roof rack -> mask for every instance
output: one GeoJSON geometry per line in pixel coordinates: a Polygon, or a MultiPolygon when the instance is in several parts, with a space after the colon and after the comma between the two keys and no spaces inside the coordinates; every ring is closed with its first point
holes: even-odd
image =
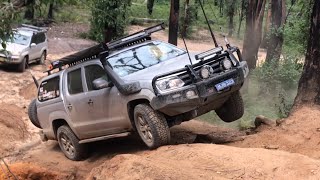
{"type": "Polygon", "coordinates": [[[48,30],[48,28],[44,27],[39,27],[31,25],[25,24],[21,24],[21,25],[18,29],[26,30],[30,31],[39,32],[44,32],[48,30]]]}
{"type": "Polygon", "coordinates": [[[51,64],[49,68],[50,69],[44,72],[47,72],[49,76],[53,70],[57,69],[62,70],[63,67],[67,65],[71,66],[90,60],[95,59],[99,57],[100,53],[108,54],[111,50],[119,49],[125,47],[131,46],[145,41],[147,40],[151,40],[151,34],[165,29],[164,24],[165,23],[162,23],[145,29],[117,40],[109,42],[110,43],[101,43],[97,45],[91,47],[70,55],[62,58],[58,60],[51,62],[51,64]]]}

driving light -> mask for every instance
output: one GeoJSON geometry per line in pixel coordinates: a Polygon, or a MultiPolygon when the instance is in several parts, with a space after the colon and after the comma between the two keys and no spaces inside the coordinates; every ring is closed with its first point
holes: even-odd
{"type": "Polygon", "coordinates": [[[232,68],[232,64],[230,60],[227,58],[226,58],[222,61],[222,65],[225,70],[228,70],[232,68]]]}
{"type": "Polygon", "coordinates": [[[172,77],[165,79],[158,80],[156,83],[157,88],[162,91],[171,90],[179,88],[184,86],[185,83],[179,78],[175,76],[173,77],[172,77]]]}
{"type": "Polygon", "coordinates": [[[191,90],[190,90],[186,92],[186,97],[187,99],[191,99],[198,98],[198,96],[195,91],[191,90]]]}
{"type": "Polygon", "coordinates": [[[213,68],[210,66],[206,65],[202,67],[200,71],[200,74],[201,78],[206,79],[210,77],[210,76],[213,72],[213,68]]]}

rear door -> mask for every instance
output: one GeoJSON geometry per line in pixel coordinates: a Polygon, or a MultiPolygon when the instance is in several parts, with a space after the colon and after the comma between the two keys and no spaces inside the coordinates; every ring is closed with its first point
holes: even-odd
{"type": "Polygon", "coordinates": [[[29,62],[33,62],[33,59],[34,61],[37,57],[37,50],[38,52],[37,46],[31,47],[31,44],[37,44],[38,38],[39,37],[35,34],[34,34],[31,39],[29,53],[29,62]]]}

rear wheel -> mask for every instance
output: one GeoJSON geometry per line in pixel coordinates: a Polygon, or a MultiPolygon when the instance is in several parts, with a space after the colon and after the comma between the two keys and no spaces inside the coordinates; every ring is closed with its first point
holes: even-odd
{"type": "Polygon", "coordinates": [[[24,57],[22,61],[18,66],[18,71],[20,72],[24,72],[26,68],[27,70],[28,66],[28,61],[27,57],[24,57]]]}
{"type": "Polygon", "coordinates": [[[169,144],[170,140],[170,131],[166,120],[164,116],[160,113],[152,109],[149,105],[145,104],[140,104],[135,107],[134,112],[134,120],[136,128],[141,138],[144,142],[150,149],[154,149],[160,146],[169,144]]]}
{"type": "Polygon", "coordinates": [[[237,91],[233,93],[229,98],[220,108],[216,110],[217,115],[225,122],[231,122],[235,121],[239,119],[243,116],[244,112],[244,106],[243,101],[241,95],[239,91],[237,91]]]}
{"type": "Polygon", "coordinates": [[[57,131],[57,138],[61,149],[65,155],[65,156],[71,160],[78,161],[83,159],[87,157],[88,153],[87,148],[85,144],[79,144],[79,140],[76,136],[72,131],[69,126],[65,125],[63,125],[59,127],[57,131]]]}
{"type": "Polygon", "coordinates": [[[44,51],[41,56],[38,62],[38,64],[45,64],[46,56],[46,51],[44,51]]]}

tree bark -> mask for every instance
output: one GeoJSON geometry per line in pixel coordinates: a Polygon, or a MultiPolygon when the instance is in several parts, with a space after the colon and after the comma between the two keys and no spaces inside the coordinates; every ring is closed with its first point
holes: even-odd
{"type": "Polygon", "coordinates": [[[242,0],[241,4],[241,8],[239,16],[239,22],[237,34],[237,37],[240,38],[240,34],[243,18],[244,20],[244,12],[246,8],[245,3],[246,0],[242,0]]]}
{"type": "Polygon", "coordinates": [[[286,16],[286,9],[285,0],[272,0],[271,3],[271,23],[270,38],[267,44],[267,53],[266,62],[270,62],[273,60],[278,61],[280,58],[282,50],[283,42],[284,42],[283,31],[283,27],[285,22],[286,16]]]}
{"type": "Polygon", "coordinates": [[[320,1],[314,0],[314,4],[310,22],[311,24],[307,50],[305,62],[302,75],[299,82],[298,92],[297,96],[295,100],[295,105],[308,104],[315,104],[320,105],[320,40],[319,42],[320,36],[320,1]]]}
{"type": "Polygon", "coordinates": [[[229,19],[228,28],[229,30],[228,35],[229,37],[233,36],[234,28],[234,18],[236,6],[236,2],[235,4],[234,0],[229,0],[228,3],[228,15],[229,19]]]}
{"type": "Polygon", "coordinates": [[[257,59],[259,47],[260,47],[262,36],[262,27],[264,15],[265,3],[266,5],[266,0],[249,0],[249,1],[246,13],[246,26],[245,37],[243,47],[243,56],[244,58],[247,62],[250,69],[254,69],[256,66],[257,59]]]}
{"type": "Polygon", "coordinates": [[[27,1],[28,3],[24,16],[25,19],[29,20],[33,20],[34,18],[34,8],[35,0],[29,0],[27,1]]]}
{"type": "Polygon", "coordinates": [[[185,38],[187,35],[187,31],[189,23],[188,24],[189,14],[189,9],[188,11],[189,7],[189,0],[186,0],[185,2],[184,17],[184,22],[182,28],[181,30],[180,28],[180,32],[181,36],[185,38]]]}
{"type": "Polygon", "coordinates": [[[148,0],[147,3],[147,7],[149,15],[152,15],[154,4],[154,0],[148,0]]]}
{"type": "Polygon", "coordinates": [[[179,18],[179,0],[171,0],[170,14],[169,23],[169,37],[168,42],[174,45],[177,45],[178,36],[179,18]]]}
{"type": "Polygon", "coordinates": [[[260,47],[262,48],[266,48],[269,41],[269,40],[270,24],[272,16],[271,7],[271,1],[273,0],[269,0],[268,7],[267,6],[268,11],[267,12],[267,16],[265,22],[263,35],[263,39],[260,47]]]}
{"type": "Polygon", "coordinates": [[[49,5],[48,15],[48,19],[53,20],[54,18],[54,2],[51,2],[49,5]]]}

